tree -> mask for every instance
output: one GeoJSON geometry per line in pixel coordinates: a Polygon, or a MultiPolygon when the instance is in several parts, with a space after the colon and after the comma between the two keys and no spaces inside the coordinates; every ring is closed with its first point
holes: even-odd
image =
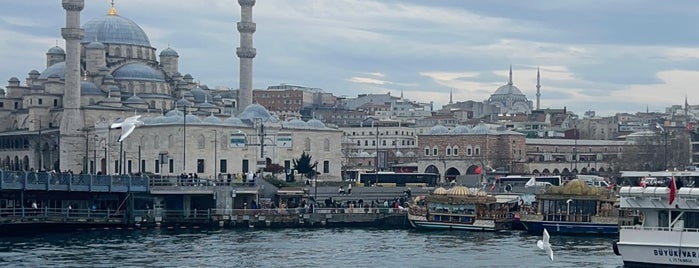
{"type": "Polygon", "coordinates": [[[267,165],[266,165],[264,169],[262,169],[266,172],[270,172],[276,176],[276,174],[278,174],[284,172],[285,168],[279,164],[271,163],[267,165]]]}
{"type": "Polygon", "coordinates": [[[312,162],[312,156],[308,154],[305,152],[303,152],[299,159],[293,159],[293,163],[294,169],[298,171],[298,173],[303,174],[308,178],[312,178],[315,173],[315,169],[317,165],[317,162],[313,163],[312,162]]]}

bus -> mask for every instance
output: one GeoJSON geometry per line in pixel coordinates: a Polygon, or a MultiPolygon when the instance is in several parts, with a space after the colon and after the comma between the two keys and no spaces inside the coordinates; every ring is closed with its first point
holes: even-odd
{"type": "Polygon", "coordinates": [[[377,173],[360,173],[358,183],[361,183],[365,186],[371,186],[376,184],[381,185],[404,186],[418,185],[429,186],[435,186],[439,180],[439,174],[431,173],[406,173],[384,172],[379,172],[377,173]]]}

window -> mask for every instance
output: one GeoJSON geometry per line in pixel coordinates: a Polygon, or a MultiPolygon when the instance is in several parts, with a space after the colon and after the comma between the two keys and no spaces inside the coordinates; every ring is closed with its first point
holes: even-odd
{"type": "Polygon", "coordinates": [[[244,173],[248,173],[249,171],[249,160],[245,159],[243,159],[242,162],[242,172],[244,173]]]}
{"type": "Polygon", "coordinates": [[[204,173],[205,163],[204,159],[197,159],[197,173],[204,173]]]}
{"type": "Polygon", "coordinates": [[[169,173],[174,173],[174,159],[169,159],[169,173]]]}
{"type": "Polygon", "coordinates": [[[435,147],[433,147],[433,155],[437,156],[438,154],[438,149],[435,145],[435,147]]]}
{"type": "Polygon", "coordinates": [[[430,149],[429,148],[425,148],[425,156],[429,156],[430,154],[430,149]]]}
{"type": "Polygon", "coordinates": [[[472,154],[472,149],[469,145],[466,150],[466,154],[467,156],[471,156],[472,154]]]}
{"type": "Polygon", "coordinates": [[[221,173],[227,173],[227,160],[225,159],[220,159],[219,168],[220,166],[219,171],[221,173]]]}
{"type": "Polygon", "coordinates": [[[120,161],[116,160],[114,162],[114,173],[119,174],[119,170],[120,170],[119,166],[119,162],[120,161]]]}
{"type": "Polygon", "coordinates": [[[329,168],[329,161],[325,160],[324,162],[323,160],[323,173],[330,173],[329,168]]]}
{"type": "Polygon", "coordinates": [[[154,162],[154,173],[159,174],[160,172],[160,162],[157,158],[154,162]]]}
{"type": "Polygon", "coordinates": [[[458,156],[458,146],[455,146],[452,150],[452,155],[454,156],[458,156]]]}
{"type": "Polygon", "coordinates": [[[128,160],[127,163],[127,173],[130,173],[128,174],[132,173],[132,160],[128,160]]]}
{"type": "Polygon", "coordinates": [[[58,105],[58,101],[59,100],[55,99],[53,101],[53,107],[57,107],[58,105]]]}
{"type": "Polygon", "coordinates": [[[447,156],[451,156],[451,149],[452,148],[448,147],[446,149],[446,154],[447,156]]]}
{"type": "Polygon", "coordinates": [[[476,145],[474,152],[475,155],[480,155],[481,153],[480,148],[477,146],[476,145]]]}
{"type": "Polygon", "coordinates": [[[43,99],[41,98],[38,99],[38,104],[41,105],[43,104],[43,99]]]}
{"type": "Polygon", "coordinates": [[[147,171],[146,168],[146,160],[142,159],[141,161],[141,165],[139,167],[139,173],[142,173],[147,171]]]}
{"type": "Polygon", "coordinates": [[[325,152],[329,152],[330,150],[330,143],[329,139],[325,138],[327,139],[324,139],[324,150],[325,152]]]}

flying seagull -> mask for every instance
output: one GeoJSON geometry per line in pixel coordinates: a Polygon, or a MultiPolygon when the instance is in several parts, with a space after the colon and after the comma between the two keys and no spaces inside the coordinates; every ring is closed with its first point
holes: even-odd
{"type": "Polygon", "coordinates": [[[553,251],[549,242],[550,237],[549,234],[545,228],[544,227],[543,236],[543,240],[538,240],[537,242],[537,246],[541,249],[545,250],[547,254],[551,261],[555,260],[554,259],[553,255],[553,251]]]}
{"type": "Polygon", "coordinates": [[[125,120],[121,122],[113,123],[110,128],[121,128],[121,134],[118,140],[120,142],[121,142],[127,138],[133,131],[137,126],[142,125],[143,125],[143,121],[137,120],[142,116],[140,115],[134,115],[136,116],[129,117],[125,119],[125,120]]]}

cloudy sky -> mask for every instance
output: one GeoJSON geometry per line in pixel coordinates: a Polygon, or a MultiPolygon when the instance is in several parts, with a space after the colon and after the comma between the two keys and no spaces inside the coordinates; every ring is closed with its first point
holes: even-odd
{"type": "MultiPolygon", "coordinates": [[[[354,96],[365,93],[400,95],[401,90],[406,98],[423,102],[434,101],[437,108],[449,101],[449,92],[453,91],[454,101],[485,100],[500,86],[507,83],[508,67],[512,64],[514,84],[531,100],[536,101],[536,68],[541,70],[541,108],[567,108],[579,114],[591,109],[604,116],[619,112],[660,111],[671,104],[683,104],[686,95],[690,104],[699,104],[699,15],[699,3],[695,1],[607,0],[531,0],[527,1],[471,0],[418,1],[410,0],[259,0],[253,9],[253,18],[258,27],[253,40],[258,55],[254,60],[254,88],[259,89],[282,83],[321,88],[338,96],[354,96]]],[[[240,7],[235,0],[116,0],[118,14],[139,24],[148,35],[152,46],[159,51],[169,46],[180,53],[180,72],[191,74],[204,85],[238,88],[238,60],[234,53],[240,42],[235,23],[240,20],[240,7]]],[[[58,0],[4,2],[0,17],[0,80],[15,76],[23,80],[31,69],[45,70],[45,52],[55,44],[65,47],[59,31],[65,24],[65,13],[58,0]]],[[[81,23],[105,15],[109,7],[109,0],[87,0],[81,23]]]]}

